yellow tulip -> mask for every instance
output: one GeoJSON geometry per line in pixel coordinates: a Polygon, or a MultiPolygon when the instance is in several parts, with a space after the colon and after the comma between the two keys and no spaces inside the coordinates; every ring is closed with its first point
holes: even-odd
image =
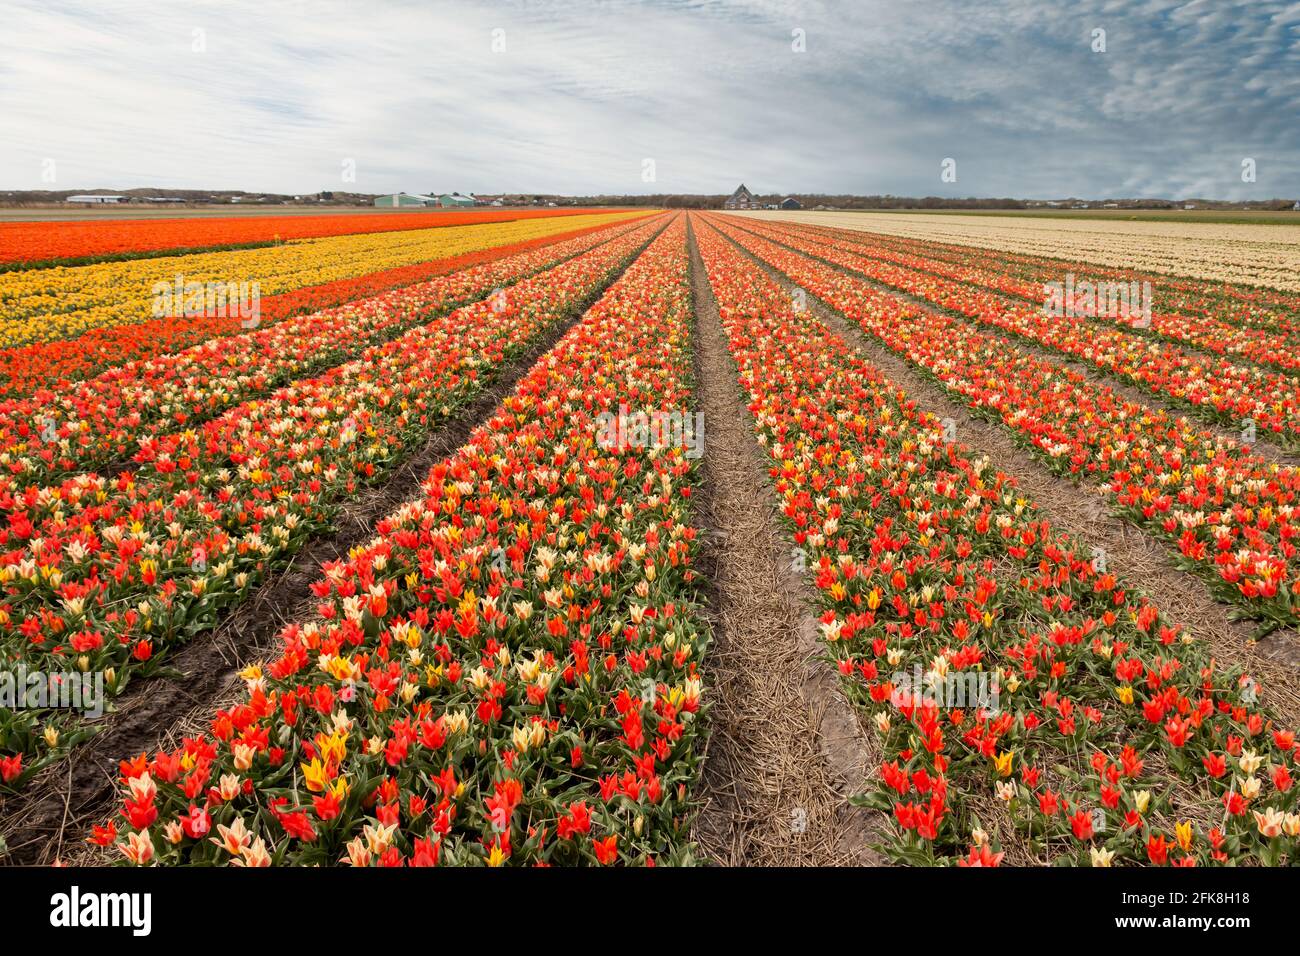
{"type": "Polygon", "coordinates": [[[316,757],[308,764],[300,764],[308,790],[315,793],[323,792],[326,788],[327,784],[326,770],[320,759],[316,757]]]}

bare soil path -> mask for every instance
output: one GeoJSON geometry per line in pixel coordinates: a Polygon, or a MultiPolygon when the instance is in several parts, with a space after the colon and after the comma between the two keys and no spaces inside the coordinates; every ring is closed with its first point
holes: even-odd
{"type": "Polygon", "coordinates": [[[703,517],[711,544],[706,560],[714,579],[714,642],[705,665],[710,729],[699,793],[701,808],[693,833],[706,862],[723,865],[867,865],[881,862],[869,846],[875,839],[871,812],[850,805],[846,799],[861,790],[878,763],[852,709],[838,691],[838,673],[820,659],[808,587],[790,567],[791,546],[783,535],[710,285],[692,235],[692,281],[695,301],[698,395],[706,429],[703,517]]]}

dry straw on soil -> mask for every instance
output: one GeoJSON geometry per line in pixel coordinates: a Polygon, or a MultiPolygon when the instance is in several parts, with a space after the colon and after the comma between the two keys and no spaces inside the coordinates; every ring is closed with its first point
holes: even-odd
{"type": "Polygon", "coordinates": [[[709,529],[710,552],[706,557],[715,584],[714,643],[704,667],[711,726],[699,796],[702,808],[694,832],[705,862],[727,865],[841,865],[879,862],[871,851],[873,815],[849,804],[846,799],[862,789],[879,761],[849,704],[839,695],[837,673],[820,659],[809,595],[801,576],[789,570],[790,546],[779,525],[754,433],[703,265],[692,242],[692,277],[695,294],[698,393],[708,430],[702,523],[709,529]]]}

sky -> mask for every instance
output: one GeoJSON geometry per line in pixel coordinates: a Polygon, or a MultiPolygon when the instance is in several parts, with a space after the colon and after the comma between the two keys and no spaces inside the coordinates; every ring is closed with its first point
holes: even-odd
{"type": "Polygon", "coordinates": [[[197,188],[303,193],[321,190],[572,194],[729,193],[742,181],[755,192],[1013,197],[1300,198],[1300,3],[1265,0],[857,0],[781,3],[758,0],[527,3],[412,0],[80,0],[0,0],[0,189],[197,188]]]}

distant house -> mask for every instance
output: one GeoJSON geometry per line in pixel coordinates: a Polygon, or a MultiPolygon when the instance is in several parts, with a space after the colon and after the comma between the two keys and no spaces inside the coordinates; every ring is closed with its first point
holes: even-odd
{"type": "Polygon", "coordinates": [[[1192,210],[1196,209],[1196,204],[1188,203],[1183,206],[1184,210],[1192,210]]]}
{"type": "Polygon", "coordinates": [[[742,183],[732,195],[724,201],[724,209],[756,209],[761,207],[747,187],[742,183]]]}
{"type": "Polygon", "coordinates": [[[127,196],[121,195],[83,194],[85,195],[73,195],[66,198],[65,202],[72,203],[85,203],[104,204],[123,203],[127,201],[127,196]]]}
{"type": "Polygon", "coordinates": [[[1292,208],[1295,211],[1300,211],[1300,201],[1296,201],[1292,208]]]}
{"type": "Polygon", "coordinates": [[[786,197],[780,204],[780,208],[784,210],[798,210],[803,208],[801,202],[792,197],[786,197]]]}
{"type": "Polygon", "coordinates": [[[436,204],[436,200],[432,197],[418,194],[402,193],[379,196],[374,199],[374,207],[396,208],[401,207],[421,207],[432,206],[436,204]]]}

